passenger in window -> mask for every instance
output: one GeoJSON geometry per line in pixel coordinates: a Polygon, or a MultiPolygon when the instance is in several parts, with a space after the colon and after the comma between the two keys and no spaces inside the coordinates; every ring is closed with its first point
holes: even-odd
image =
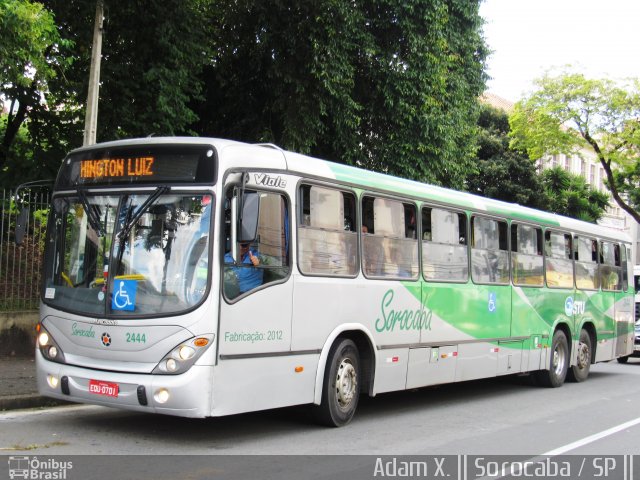
{"type": "MultiPolygon", "coordinates": [[[[239,261],[237,266],[227,267],[234,273],[237,278],[238,289],[240,294],[247,292],[262,285],[263,281],[263,270],[257,267],[261,264],[258,252],[251,250],[249,243],[241,243],[239,251],[239,261]]],[[[234,262],[231,253],[227,252],[224,258],[225,263],[230,264],[234,262]]]]}
{"type": "Polygon", "coordinates": [[[365,270],[368,275],[377,276],[384,276],[385,272],[384,264],[385,258],[385,254],[383,250],[383,246],[377,242],[371,242],[365,249],[364,254],[365,270]]]}

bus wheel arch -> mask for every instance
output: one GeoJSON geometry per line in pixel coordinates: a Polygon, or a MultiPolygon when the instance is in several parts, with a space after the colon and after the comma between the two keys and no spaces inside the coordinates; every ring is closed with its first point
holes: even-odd
{"type": "Polygon", "coordinates": [[[324,425],[333,426],[340,426],[348,424],[355,412],[358,402],[359,394],[364,393],[371,394],[372,389],[375,360],[375,353],[369,333],[359,329],[334,332],[326,342],[321,355],[316,376],[316,394],[313,409],[317,420],[324,425]]]}

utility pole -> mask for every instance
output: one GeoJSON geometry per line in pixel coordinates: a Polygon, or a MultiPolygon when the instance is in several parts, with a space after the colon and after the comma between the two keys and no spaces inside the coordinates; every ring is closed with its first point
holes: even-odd
{"type": "Polygon", "coordinates": [[[104,15],[104,0],[97,0],[96,5],[96,12],[95,19],[90,72],[87,102],[83,146],[96,144],[96,140],[99,88],[102,39],[102,34],[104,15]]]}

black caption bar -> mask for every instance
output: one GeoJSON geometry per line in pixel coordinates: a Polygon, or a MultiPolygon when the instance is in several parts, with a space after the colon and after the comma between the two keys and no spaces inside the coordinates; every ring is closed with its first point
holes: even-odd
{"type": "Polygon", "coordinates": [[[338,479],[342,480],[399,479],[493,480],[498,479],[580,479],[635,480],[635,472],[640,472],[640,456],[632,455],[567,455],[546,457],[524,456],[467,455],[365,456],[289,456],[283,455],[265,456],[183,455],[165,456],[129,455],[125,456],[103,455],[97,456],[77,455],[65,456],[21,455],[0,455],[0,478],[22,478],[34,480],[61,480],[144,479],[187,478],[197,480],[231,480],[253,478],[261,480],[338,479]]]}

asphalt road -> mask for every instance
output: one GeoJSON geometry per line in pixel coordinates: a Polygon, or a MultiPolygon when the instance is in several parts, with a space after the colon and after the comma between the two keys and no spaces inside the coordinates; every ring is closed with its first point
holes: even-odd
{"type": "Polygon", "coordinates": [[[548,452],[578,454],[635,454],[640,444],[640,359],[632,359],[625,366],[614,362],[593,366],[590,378],[584,384],[567,383],[560,389],[549,389],[533,386],[525,378],[501,378],[381,395],[374,398],[363,398],[353,423],[341,429],[329,429],[313,424],[305,408],[299,407],[210,419],[189,419],[143,414],[92,406],[58,407],[40,410],[12,411],[0,414],[0,454],[13,455],[137,454],[310,455],[430,455],[451,454],[540,455],[548,452]]]}

